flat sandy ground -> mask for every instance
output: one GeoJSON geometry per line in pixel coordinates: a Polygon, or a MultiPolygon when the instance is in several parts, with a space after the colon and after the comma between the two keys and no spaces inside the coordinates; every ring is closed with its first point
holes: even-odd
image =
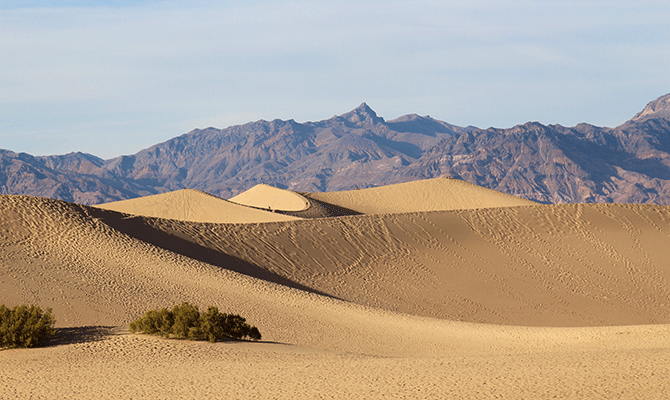
{"type": "MultiPolygon", "coordinates": [[[[620,333],[635,336],[621,348],[614,346],[600,349],[574,348],[524,350],[524,340],[516,341],[507,354],[498,353],[470,354],[460,351],[417,357],[385,357],[344,352],[317,351],[311,348],[269,343],[196,343],[133,335],[119,335],[97,341],[30,350],[13,350],[0,353],[2,386],[0,393],[3,398],[237,398],[265,399],[322,398],[497,399],[666,399],[670,394],[668,334],[658,332],[620,333]],[[665,335],[663,347],[651,348],[636,342],[647,335],[665,335]]],[[[576,337],[589,333],[571,332],[576,337]]]]}
{"type": "MultiPolygon", "coordinates": [[[[153,209],[141,198],[134,215],[39,198],[19,196],[0,196],[0,304],[32,303],[53,308],[60,334],[47,348],[0,350],[0,398],[526,398],[583,398],[670,399],[670,207],[634,205],[538,205],[522,201],[496,206],[500,194],[450,180],[394,185],[392,190],[361,189],[356,202],[368,204],[368,214],[335,218],[276,220],[278,214],[254,209],[256,221],[240,223],[213,221],[219,209],[229,209],[230,202],[190,192],[183,202],[200,214],[169,215],[169,202],[158,201],[153,209]],[[127,333],[128,323],[152,308],[170,306],[183,301],[241,314],[264,335],[262,342],[187,342],[127,333]],[[394,192],[398,199],[437,190],[431,209],[392,212],[372,209],[394,192]],[[462,204],[463,197],[471,196],[473,207],[462,204]]],[[[341,193],[317,200],[353,210],[341,193]]],[[[256,188],[249,200],[278,192],[256,188]]]]}

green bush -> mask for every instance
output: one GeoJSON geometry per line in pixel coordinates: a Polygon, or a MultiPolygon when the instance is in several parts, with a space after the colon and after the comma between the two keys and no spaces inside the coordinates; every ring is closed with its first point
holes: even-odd
{"type": "Polygon", "coordinates": [[[144,318],[138,319],[130,324],[130,328],[131,332],[138,331],[153,335],[158,334],[165,337],[169,336],[171,332],[172,326],[174,323],[174,314],[165,308],[158,310],[152,310],[147,312],[144,318]]]}
{"type": "Polygon", "coordinates": [[[31,305],[30,306],[24,305],[16,306],[10,310],[3,303],[0,307],[0,348],[7,347],[25,347],[29,348],[37,346],[43,343],[51,336],[55,335],[56,331],[53,327],[55,323],[51,308],[48,307],[45,314],[39,306],[31,305]]]}
{"type": "Polygon", "coordinates": [[[176,337],[194,340],[199,339],[200,335],[200,314],[197,307],[189,304],[187,302],[183,302],[180,306],[175,306],[172,311],[174,316],[174,320],[171,331],[176,337]]]}
{"type": "Polygon", "coordinates": [[[206,312],[201,314],[196,306],[184,302],[180,305],[176,305],[170,310],[165,308],[147,311],[143,317],[131,322],[129,329],[133,333],[138,332],[148,334],[183,339],[216,341],[226,339],[234,339],[241,340],[247,338],[253,340],[261,340],[261,335],[258,329],[247,324],[245,319],[238,315],[220,313],[217,307],[210,306],[206,312]]]}

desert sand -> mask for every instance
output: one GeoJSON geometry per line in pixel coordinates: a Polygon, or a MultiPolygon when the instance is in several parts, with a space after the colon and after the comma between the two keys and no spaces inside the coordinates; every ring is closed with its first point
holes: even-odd
{"type": "MultiPolygon", "coordinates": [[[[431,180],[391,186],[395,191],[365,189],[356,211],[372,210],[364,215],[265,222],[220,223],[212,220],[222,205],[191,196],[191,207],[209,218],[193,221],[166,206],[147,207],[146,216],[131,208],[89,207],[42,198],[5,195],[0,197],[0,304],[33,303],[52,308],[61,333],[48,347],[0,351],[0,398],[516,398],[668,398],[670,394],[670,226],[670,207],[633,205],[540,205],[520,200],[494,206],[501,196],[486,190],[468,192],[475,207],[465,205],[460,191],[442,190],[430,209],[430,192],[442,184],[431,180]],[[127,333],[128,323],[151,308],[173,305],[183,301],[241,314],[264,335],[262,342],[187,342],[127,333]],[[379,209],[389,195],[407,201],[394,212],[379,209]],[[412,210],[411,193],[426,193],[418,196],[419,210],[412,210]]],[[[357,205],[331,199],[319,199],[351,209],[357,205]]]]}
{"type": "Polygon", "coordinates": [[[229,199],[229,201],[246,206],[264,209],[286,211],[303,211],[310,207],[309,201],[298,193],[278,188],[265,184],[259,184],[246,191],[235,196],[229,199]]]}
{"type": "Polygon", "coordinates": [[[267,211],[267,206],[262,210],[251,207],[241,206],[237,203],[222,199],[198,190],[184,189],[173,192],[102,204],[96,207],[119,212],[142,216],[196,222],[229,223],[243,223],[281,221],[294,220],[298,218],[267,211]]]}
{"type": "Polygon", "coordinates": [[[436,178],[371,188],[347,191],[314,193],[305,193],[306,197],[338,206],[365,214],[375,214],[474,209],[504,207],[536,204],[534,202],[482,187],[458,179],[436,178]]]}

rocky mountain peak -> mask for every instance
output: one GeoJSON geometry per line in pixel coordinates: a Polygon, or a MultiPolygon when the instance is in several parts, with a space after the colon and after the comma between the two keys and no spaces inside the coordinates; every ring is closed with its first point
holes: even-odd
{"type": "Polygon", "coordinates": [[[297,191],[321,191],[348,190],[440,176],[449,176],[515,195],[542,202],[614,202],[670,204],[670,93],[651,102],[631,120],[616,128],[603,128],[583,123],[573,128],[529,122],[509,129],[458,127],[430,117],[411,114],[387,121],[380,117],[365,103],[347,113],[322,121],[299,123],[292,120],[255,121],[222,129],[211,128],[196,130],[134,154],[105,160],[83,153],[34,157],[28,154],[0,150],[0,193],[29,194],[91,204],[113,201],[187,188],[199,189],[226,199],[262,182],[297,191]]]}
{"type": "Polygon", "coordinates": [[[374,110],[373,110],[364,102],[356,108],[349,112],[340,116],[340,117],[349,121],[356,124],[361,123],[384,123],[384,119],[378,116],[374,110]]]}
{"type": "Polygon", "coordinates": [[[670,119],[670,94],[666,94],[651,102],[639,113],[635,115],[632,119],[632,121],[638,121],[643,119],[656,118],[670,119]]]}

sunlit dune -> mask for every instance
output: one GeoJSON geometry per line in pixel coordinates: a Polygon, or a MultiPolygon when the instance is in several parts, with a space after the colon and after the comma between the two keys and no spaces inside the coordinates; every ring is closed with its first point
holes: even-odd
{"type": "Polygon", "coordinates": [[[246,223],[296,220],[296,217],[274,213],[245,206],[213,196],[197,190],[189,189],[184,189],[176,191],[157,195],[102,204],[95,207],[140,216],[198,222],[225,223],[246,223]]]}
{"type": "Polygon", "coordinates": [[[308,198],[318,200],[365,214],[378,214],[465,209],[475,209],[516,206],[535,204],[534,202],[485,188],[461,180],[453,179],[437,178],[428,180],[416,181],[366,189],[335,192],[311,193],[304,194],[308,198]]]}
{"type": "MultiPolygon", "coordinates": [[[[441,179],[347,192],[306,195],[317,200],[367,214],[333,218],[299,219],[261,210],[264,195],[280,197],[274,190],[252,190],[257,204],[240,205],[195,191],[184,191],[92,207],[28,196],[0,196],[0,304],[32,303],[52,308],[63,337],[47,348],[0,350],[0,398],[59,397],[82,398],[515,398],[664,398],[670,379],[670,207],[634,205],[540,205],[453,180],[441,179]],[[128,323],[151,308],[171,306],[182,301],[241,314],[264,335],[262,342],[187,342],[126,333],[128,323]]],[[[272,209],[297,208],[297,203],[269,205],[272,209]]]]}
{"type": "Polygon", "coordinates": [[[278,188],[265,184],[259,184],[246,191],[235,196],[228,200],[232,202],[248,206],[264,209],[286,211],[303,211],[309,208],[309,201],[299,194],[294,192],[278,188]]]}
{"type": "Polygon", "coordinates": [[[670,323],[670,263],[670,247],[663,245],[670,235],[670,207],[643,205],[535,205],[503,208],[359,216],[255,225],[203,225],[162,220],[151,221],[158,231],[178,232],[179,236],[220,253],[228,254],[325,294],[366,306],[442,319],[495,324],[541,326],[588,326],[670,323]]]}

